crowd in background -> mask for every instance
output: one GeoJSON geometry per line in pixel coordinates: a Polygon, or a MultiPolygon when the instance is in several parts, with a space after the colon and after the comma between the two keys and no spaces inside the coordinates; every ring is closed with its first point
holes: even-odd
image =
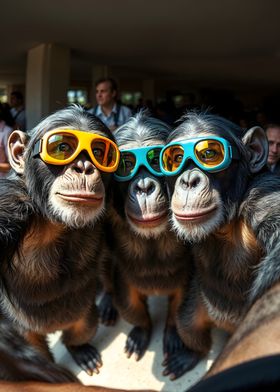
{"type": "Polygon", "coordinates": [[[26,129],[26,120],[24,104],[24,98],[21,92],[17,91],[12,91],[10,98],[10,104],[6,103],[0,103],[0,177],[5,177],[10,168],[8,161],[8,157],[7,146],[8,139],[13,130],[18,129],[25,131],[26,129]]]}
{"type": "Polygon", "coordinates": [[[171,125],[175,125],[178,120],[189,111],[194,110],[207,110],[213,114],[217,114],[230,120],[238,125],[245,130],[253,126],[258,125],[264,128],[271,123],[280,123],[280,96],[271,97],[264,100],[262,104],[250,110],[246,109],[241,101],[235,98],[232,92],[222,91],[205,90],[200,93],[198,100],[194,93],[190,93],[182,94],[181,103],[176,105],[172,96],[155,104],[150,100],[139,99],[138,104],[129,108],[135,113],[142,107],[148,108],[152,115],[166,122],[171,125]]]}

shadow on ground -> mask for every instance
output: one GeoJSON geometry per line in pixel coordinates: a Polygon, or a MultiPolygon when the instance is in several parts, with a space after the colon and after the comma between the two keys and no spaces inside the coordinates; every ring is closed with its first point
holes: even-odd
{"type": "Polygon", "coordinates": [[[120,319],[114,327],[106,327],[101,325],[96,336],[92,342],[102,355],[103,365],[98,375],[89,376],[76,365],[60,341],[60,332],[50,335],[50,345],[54,353],[57,362],[71,369],[85,385],[100,385],[108,387],[131,389],[152,389],[158,391],[183,392],[200,379],[211,365],[223,346],[227,338],[223,332],[218,330],[213,330],[213,346],[207,358],[202,361],[191,371],[174,381],[170,381],[169,378],[162,376],[163,369],[161,365],[163,360],[162,345],[163,332],[165,320],[167,304],[166,298],[160,297],[151,297],[149,300],[149,305],[154,327],[150,345],[144,356],[140,361],[136,362],[134,357],[128,359],[124,353],[124,348],[127,334],[128,334],[132,326],[120,319]]]}

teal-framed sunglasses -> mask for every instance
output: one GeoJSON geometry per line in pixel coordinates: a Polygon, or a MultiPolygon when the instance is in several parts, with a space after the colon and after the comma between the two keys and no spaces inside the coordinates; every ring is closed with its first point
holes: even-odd
{"type": "Polygon", "coordinates": [[[160,155],[160,168],[162,173],[166,176],[172,176],[177,174],[182,170],[185,165],[186,161],[190,159],[201,169],[208,172],[217,172],[226,169],[230,164],[233,159],[239,159],[240,155],[237,149],[229,143],[225,138],[210,136],[208,137],[203,137],[188,139],[178,142],[173,142],[164,146],[160,155]]]}
{"type": "Polygon", "coordinates": [[[134,148],[127,150],[120,150],[120,160],[117,171],[114,174],[115,179],[120,182],[127,181],[133,178],[139,169],[140,166],[144,166],[150,173],[156,176],[163,176],[160,170],[160,166],[159,162],[161,149],[165,146],[161,145],[156,145],[152,146],[134,148]]]}

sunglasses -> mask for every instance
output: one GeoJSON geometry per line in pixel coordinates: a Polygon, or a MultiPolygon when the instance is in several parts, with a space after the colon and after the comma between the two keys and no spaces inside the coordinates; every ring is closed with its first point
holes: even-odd
{"type": "Polygon", "coordinates": [[[227,140],[220,137],[202,137],[191,139],[181,142],[176,142],[168,144],[162,149],[160,157],[160,168],[162,173],[167,176],[177,175],[183,168],[187,160],[191,159],[198,167],[205,171],[214,172],[222,171],[228,167],[233,159],[239,159],[240,157],[238,150],[233,146],[231,146],[227,140]]]}
{"type": "Polygon", "coordinates": [[[97,134],[77,130],[67,129],[56,129],[48,132],[35,144],[33,151],[33,156],[39,155],[44,162],[54,165],[66,165],[71,162],[83,151],[87,151],[94,165],[103,172],[115,172],[119,163],[120,154],[117,146],[114,142],[107,138],[97,134]]]}
{"type": "Polygon", "coordinates": [[[144,166],[152,174],[156,176],[162,176],[160,169],[159,159],[160,155],[163,145],[157,145],[155,146],[141,147],[137,148],[133,148],[129,150],[124,150],[120,151],[120,160],[118,168],[114,176],[117,181],[127,181],[133,178],[137,172],[140,166],[144,166]]]}

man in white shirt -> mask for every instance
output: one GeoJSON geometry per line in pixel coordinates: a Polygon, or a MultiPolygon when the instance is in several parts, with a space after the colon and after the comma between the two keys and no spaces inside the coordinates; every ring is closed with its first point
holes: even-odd
{"type": "Polygon", "coordinates": [[[96,84],[96,96],[97,106],[88,110],[90,113],[96,115],[112,132],[121,125],[125,123],[132,115],[131,111],[127,106],[121,105],[117,103],[117,85],[114,79],[110,78],[103,78],[98,80],[96,84]]]}
{"type": "Polygon", "coordinates": [[[266,133],[269,144],[269,152],[267,162],[270,169],[273,173],[280,175],[280,125],[276,124],[269,124],[266,128],[266,133]]]}

